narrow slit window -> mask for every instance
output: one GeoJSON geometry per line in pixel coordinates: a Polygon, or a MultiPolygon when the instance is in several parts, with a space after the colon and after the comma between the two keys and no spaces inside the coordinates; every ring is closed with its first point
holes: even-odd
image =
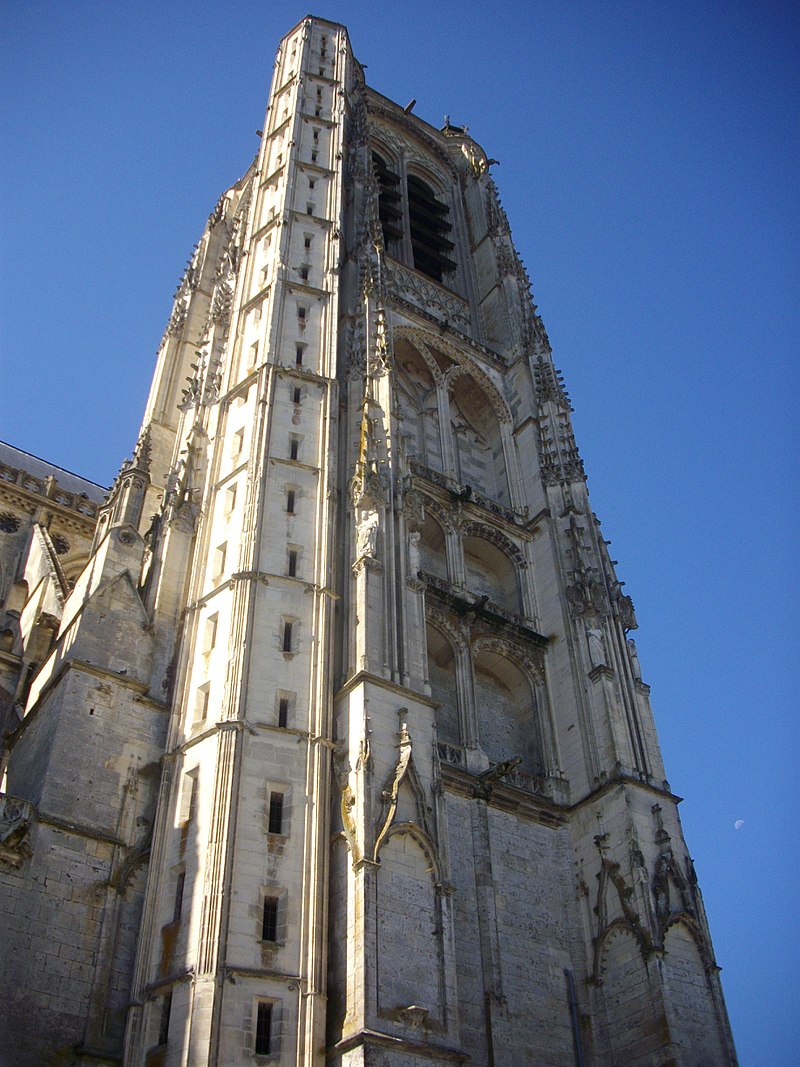
{"type": "Polygon", "coordinates": [[[298,305],[297,310],[297,317],[301,326],[304,326],[306,321],[306,314],[307,310],[305,306],[301,305],[298,305]]]}
{"type": "Polygon", "coordinates": [[[315,205],[309,201],[306,206],[306,211],[309,216],[314,216],[315,205]]]}
{"type": "Polygon", "coordinates": [[[301,344],[296,344],[296,365],[300,367],[303,363],[303,355],[305,346],[301,344]]]}
{"type": "Polygon", "coordinates": [[[312,151],[311,156],[311,161],[315,163],[318,161],[318,152],[316,151],[312,151]]]}
{"type": "Polygon", "coordinates": [[[301,387],[294,387],[293,392],[293,404],[301,404],[301,387]]]}
{"type": "Polygon", "coordinates": [[[256,1027],[254,1049],[255,1055],[270,1055],[272,1048],[271,1034],[272,1020],[272,1012],[273,1006],[271,1003],[259,1002],[257,1008],[256,1027]]]}
{"type": "Polygon", "coordinates": [[[180,871],[177,876],[175,893],[173,911],[173,923],[179,922],[182,912],[186,876],[184,871],[180,871]]]}
{"type": "Polygon", "coordinates": [[[264,898],[263,904],[262,921],[262,933],[261,940],[266,941],[273,942],[277,941],[278,921],[278,909],[279,901],[277,897],[268,896],[264,898]]]}
{"type": "Polygon", "coordinates": [[[306,249],[310,249],[311,247],[312,239],[309,235],[304,238],[304,248],[306,249]]]}
{"type": "Polygon", "coordinates": [[[304,264],[299,267],[298,273],[301,279],[307,281],[309,277],[309,265],[304,264]]]}
{"type": "Polygon", "coordinates": [[[289,697],[280,697],[278,705],[278,726],[284,728],[288,725],[289,703],[289,697]]]}
{"type": "Polygon", "coordinates": [[[283,651],[287,653],[292,652],[293,623],[285,621],[283,631],[283,651]]]}
{"type": "Polygon", "coordinates": [[[295,461],[298,459],[299,447],[299,440],[296,438],[292,438],[290,441],[290,459],[295,461]]]}
{"type": "Polygon", "coordinates": [[[286,510],[288,514],[295,514],[295,490],[288,490],[287,493],[286,510]]]}
{"type": "Polygon", "coordinates": [[[172,1004],[172,993],[170,992],[162,997],[160,1019],[159,1017],[158,1045],[166,1045],[168,1040],[171,1010],[172,1004]]]}
{"type": "Polygon", "coordinates": [[[298,554],[296,550],[290,550],[288,554],[288,559],[287,574],[292,577],[296,577],[297,569],[297,558],[298,554]]]}
{"type": "Polygon", "coordinates": [[[270,796],[268,822],[268,831],[272,834],[283,834],[284,810],[284,793],[272,792],[270,796]]]}

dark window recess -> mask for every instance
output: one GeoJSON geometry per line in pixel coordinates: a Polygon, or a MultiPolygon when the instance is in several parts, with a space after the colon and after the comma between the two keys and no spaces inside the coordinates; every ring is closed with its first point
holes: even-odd
{"type": "Polygon", "coordinates": [[[297,551],[291,550],[288,555],[288,566],[287,570],[288,576],[295,577],[297,570],[297,551]]]}
{"type": "Polygon", "coordinates": [[[169,1029],[172,1001],[172,992],[166,994],[162,999],[160,1019],[159,1020],[158,1045],[165,1045],[168,1040],[169,1029]]]}
{"type": "Polygon", "coordinates": [[[172,922],[176,923],[181,919],[186,873],[181,871],[177,877],[174,903],[173,918],[172,922]]]}
{"type": "Polygon", "coordinates": [[[293,624],[289,622],[284,623],[283,640],[283,651],[288,653],[292,651],[292,634],[293,624]]]}
{"type": "Polygon", "coordinates": [[[272,834],[281,834],[283,830],[284,795],[273,791],[270,795],[268,825],[268,832],[272,834]]]}
{"type": "Polygon", "coordinates": [[[295,514],[295,494],[294,490],[287,490],[287,500],[286,509],[288,514],[295,514]]]}
{"type": "Polygon", "coordinates": [[[269,1055],[271,1051],[272,1004],[260,1002],[257,1009],[255,1044],[254,1052],[258,1055],[269,1055]]]}
{"type": "Polygon", "coordinates": [[[300,404],[301,400],[301,387],[295,387],[293,391],[293,403],[300,404]]]}
{"type": "Polygon", "coordinates": [[[289,698],[285,697],[279,698],[278,713],[278,723],[279,727],[286,727],[288,724],[289,698]]]}
{"type": "Polygon", "coordinates": [[[455,248],[449,237],[452,227],[448,220],[449,210],[446,205],[437,200],[432,190],[420,179],[410,174],[407,181],[410,234],[415,268],[441,283],[443,275],[456,269],[456,264],[448,255],[455,248]]]}
{"type": "Polygon", "coordinates": [[[277,941],[278,905],[278,898],[272,897],[265,897],[263,904],[262,929],[262,940],[267,941],[277,941]]]}
{"type": "Polygon", "coordinates": [[[292,439],[290,442],[290,460],[298,460],[298,455],[299,443],[297,439],[292,439]]]}
{"type": "Polygon", "coordinates": [[[373,151],[372,156],[373,167],[379,186],[379,215],[383,233],[384,243],[388,246],[394,241],[402,239],[402,213],[399,175],[391,171],[381,156],[373,151]]]}
{"type": "Polygon", "coordinates": [[[303,362],[303,356],[304,346],[299,344],[296,347],[296,365],[301,366],[303,362]]]}

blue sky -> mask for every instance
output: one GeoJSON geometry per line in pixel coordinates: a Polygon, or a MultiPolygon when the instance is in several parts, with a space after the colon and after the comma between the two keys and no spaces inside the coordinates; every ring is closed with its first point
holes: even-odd
{"type": "MultiPolygon", "coordinates": [[[[575,424],[594,504],[640,618],[637,638],[673,789],[681,795],[685,831],[701,880],[742,1065],[785,1067],[800,1060],[797,1002],[798,730],[792,649],[797,643],[795,532],[797,528],[798,146],[798,8],[767,2],[526,2],[471,5],[389,0],[381,5],[341,1],[313,12],[345,23],[371,85],[437,125],[447,113],[500,161],[495,176],[575,409],[575,424]]],[[[183,266],[219,193],[244,171],[257,149],[277,41],[308,10],[293,3],[46,3],[35,1],[5,6],[2,15],[2,241],[0,438],[106,484],[134,444],[158,344],[183,266]]]]}

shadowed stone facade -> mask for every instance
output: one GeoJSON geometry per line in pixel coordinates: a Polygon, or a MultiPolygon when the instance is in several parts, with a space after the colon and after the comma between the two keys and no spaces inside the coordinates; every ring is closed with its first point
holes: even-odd
{"type": "Polygon", "coordinates": [[[12,449],[0,452],[0,581],[6,778],[0,804],[0,971],[3,988],[0,1064],[118,1064],[157,1067],[263,1064],[398,1067],[447,1063],[518,1067],[715,1067],[736,1062],[702,901],[665,773],[635,643],[636,619],[590,505],[566,395],[483,150],[460,126],[437,129],[367,87],[343,26],[308,17],[281,41],[258,159],[215,206],[176,293],[138,443],[108,493],[12,449]]]}

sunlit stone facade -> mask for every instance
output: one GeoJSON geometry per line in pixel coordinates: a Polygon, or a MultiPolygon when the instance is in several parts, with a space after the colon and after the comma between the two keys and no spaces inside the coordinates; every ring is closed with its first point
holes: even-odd
{"type": "Polygon", "coordinates": [[[703,907],[664,770],[634,641],[636,621],[589,503],[569,405],[483,150],[460,126],[437,129],[367,87],[342,26],[309,17],[281,42],[258,159],[215,206],[175,297],[137,446],[85,536],[87,563],[71,585],[56,571],[48,513],[34,511],[3,575],[7,780],[1,805],[3,1063],[178,1065],[298,1064],[371,1065],[712,1065],[736,1063],[703,907]],[[27,572],[50,582],[47,612],[38,611],[27,572]]]}

